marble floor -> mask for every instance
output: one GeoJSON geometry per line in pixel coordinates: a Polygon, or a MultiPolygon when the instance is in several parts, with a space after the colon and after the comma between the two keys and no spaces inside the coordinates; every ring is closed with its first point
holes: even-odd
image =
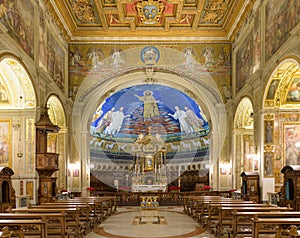
{"type": "Polygon", "coordinates": [[[87,235],[86,238],[182,238],[186,237],[195,238],[211,238],[215,236],[209,234],[190,217],[183,213],[183,207],[161,207],[157,210],[142,210],[138,207],[118,207],[117,212],[100,225],[92,232],[87,235]]]}

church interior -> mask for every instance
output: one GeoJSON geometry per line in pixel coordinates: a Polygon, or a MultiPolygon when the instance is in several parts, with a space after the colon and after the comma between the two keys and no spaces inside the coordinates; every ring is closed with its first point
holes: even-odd
{"type": "Polygon", "coordinates": [[[270,237],[299,237],[300,229],[300,2],[296,0],[103,0],[1,0],[0,6],[0,237],[51,237],[167,237],[171,238],[190,237],[262,237],[266,234],[270,237]],[[38,227],[34,232],[21,228],[29,224],[38,227]],[[153,234],[153,226],[159,226],[163,231],[153,234]],[[180,229],[176,225],[176,215],[183,225],[180,229]],[[76,221],[74,226],[67,220],[74,215],[72,222],[76,221]],[[120,215],[125,215],[123,229],[120,215]],[[55,219],[56,225],[50,224],[50,219],[55,219]],[[109,230],[110,225],[116,227],[114,231],[109,230]],[[86,215],[85,205],[91,213],[86,215]],[[57,220],[61,230],[57,233],[57,220]],[[262,229],[263,225],[274,228],[262,229]],[[251,227],[243,229],[240,224],[251,227]]]}

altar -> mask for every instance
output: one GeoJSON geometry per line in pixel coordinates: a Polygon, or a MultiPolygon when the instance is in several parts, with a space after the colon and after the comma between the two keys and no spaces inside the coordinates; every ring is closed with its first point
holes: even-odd
{"type": "Polygon", "coordinates": [[[165,185],[139,185],[135,184],[137,185],[132,185],[132,187],[131,191],[134,192],[155,192],[157,191],[166,192],[167,188],[167,186],[165,185]]]}
{"type": "Polygon", "coordinates": [[[160,191],[165,193],[167,189],[166,162],[166,147],[164,143],[159,134],[152,135],[149,128],[149,134],[145,135],[141,134],[137,139],[132,149],[134,156],[133,174],[132,179],[131,192],[156,192],[160,191]]]}

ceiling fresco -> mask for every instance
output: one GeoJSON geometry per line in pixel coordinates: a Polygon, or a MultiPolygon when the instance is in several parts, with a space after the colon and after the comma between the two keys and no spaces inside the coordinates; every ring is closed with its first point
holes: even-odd
{"type": "Polygon", "coordinates": [[[135,142],[139,136],[149,134],[158,136],[166,142],[178,141],[207,136],[210,130],[209,125],[205,116],[202,112],[200,107],[195,101],[185,94],[173,88],[155,84],[145,84],[136,86],[129,87],[115,93],[109,97],[99,106],[94,114],[90,129],[90,134],[94,137],[106,140],[125,142],[135,142]]]}
{"type": "Polygon", "coordinates": [[[222,37],[228,37],[228,35],[236,23],[236,18],[240,17],[242,11],[246,1],[244,0],[235,1],[231,0],[133,0],[101,0],[97,1],[89,0],[68,0],[64,1],[58,0],[47,1],[50,7],[64,27],[71,38],[81,37],[114,36],[120,37],[137,36],[193,36],[222,37]]]}

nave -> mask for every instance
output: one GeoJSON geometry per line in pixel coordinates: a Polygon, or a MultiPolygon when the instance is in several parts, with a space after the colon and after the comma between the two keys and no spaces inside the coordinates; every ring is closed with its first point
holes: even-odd
{"type": "Polygon", "coordinates": [[[194,220],[189,216],[183,213],[183,206],[160,206],[158,210],[140,210],[140,207],[122,206],[124,207],[118,207],[117,212],[100,225],[92,232],[87,235],[86,238],[153,238],[183,238],[185,237],[198,238],[202,237],[211,238],[215,236],[207,232],[194,220]]]}

